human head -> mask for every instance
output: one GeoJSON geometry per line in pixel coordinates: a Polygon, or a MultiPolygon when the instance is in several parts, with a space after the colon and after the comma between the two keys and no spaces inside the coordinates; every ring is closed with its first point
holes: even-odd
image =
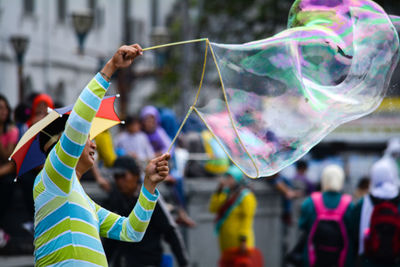
{"type": "Polygon", "coordinates": [[[370,178],[366,176],[365,176],[360,179],[359,180],[357,185],[357,189],[363,190],[367,190],[368,191],[370,186],[370,182],[371,182],[370,178]]]}
{"type": "Polygon", "coordinates": [[[118,190],[123,194],[127,196],[132,196],[137,189],[140,184],[140,170],[136,162],[132,157],[128,156],[123,156],[116,159],[114,163],[113,170],[113,174],[118,190]]]}
{"type": "Polygon", "coordinates": [[[38,94],[34,99],[32,105],[32,114],[31,116],[37,120],[39,120],[47,115],[47,109],[50,108],[54,109],[54,104],[52,99],[49,95],[45,94],[38,94]]]}
{"type": "Polygon", "coordinates": [[[308,167],[308,165],[306,161],[300,160],[298,162],[297,160],[296,166],[296,170],[301,173],[305,173],[307,171],[308,167]]]}
{"type": "Polygon", "coordinates": [[[343,188],[344,180],[345,176],[343,168],[337,165],[332,164],[327,166],[323,169],[321,179],[321,183],[322,191],[327,191],[340,192],[343,188]]]}
{"type": "MultiPolygon", "coordinates": [[[[89,138],[88,137],[84,148],[78,161],[76,168],[76,169],[78,173],[78,170],[81,175],[85,173],[90,169],[92,168],[95,162],[95,160],[96,144],[89,138]]],[[[78,178],[82,178],[79,175],[78,178]]]]}
{"type": "Polygon", "coordinates": [[[393,138],[389,140],[387,147],[385,151],[385,155],[387,155],[391,157],[396,159],[400,159],[400,138],[393,138]]]}
{"type": "Polygon", "coordinates": [[[146,133],[153,133],[157,128],[158,127],[160,118],[158,110],[153,106],[146,106],[142,109],[140,117],[142,121],[143,129],[146,133]]]}
{"type": "Polygon", "coordinates": [[[136,133],[140,131],[141,129],[140,118],[137,116],[128,116],[125,121],[126,128],[129,133],[136,133]]]}
{"type": "Polygon", "coordinates": [[[0,96],[0,123],[4,125],[5,127],[5,131],[7,130],[6,128],[11,122],[11,109],[9,104],[8,101],[5,96],[1,95],[0,96]]]}
{"type": "Polygon", "coordinates": [[[384,199],[389,199],[393,198],[397,196],[399,192],[398,178],[394,174],[391,168],[392,168],[390,161],[383,159],[377,162],[372,166],[371,171],[371,180],[370,191],[373,196],[384,199]]]}
{"type": "Polygon", "coordinates": [[[245,185],[246,183],[245,177],[244,176],[242,172],[237,166],[233,165],[229,167],[225,174],[228,187],[233,188],[238,185],[245,185]]]}
{"type": "Polygon", "coordinates": [[[14,121],[17,123],[26,123],[30,117],[31,113],[31,111],[30,106],[25,103],[21,103],[19,104],[18,104],[14,111],[14,121]]]}

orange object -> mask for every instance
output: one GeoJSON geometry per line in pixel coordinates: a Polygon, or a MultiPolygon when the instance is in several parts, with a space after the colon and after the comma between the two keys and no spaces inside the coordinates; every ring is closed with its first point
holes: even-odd
{"type": "Polygon", "coordinates": [[[256,248],[247,249],[246,251],[242,251],[238,248],[233,248],[224,251],[221,258],[219,262],[219,267],[263,267],[263,257],[261,252],[256,248]]]}

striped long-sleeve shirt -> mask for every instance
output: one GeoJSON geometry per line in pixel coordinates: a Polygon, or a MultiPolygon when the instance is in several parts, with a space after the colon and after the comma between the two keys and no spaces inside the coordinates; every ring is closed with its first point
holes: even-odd
{"type": "Polygon", "coordinates": [[[65,129],[59,141],[49,154],[43,169],[36,178],[33,191],[35,206],[35,234],[34,238],[35,252],[35,266],[107,266],[107,262],[100,238],[104,237],[131,242],[136,242],[141,240],[147,227],[155,206],[158,196],[158,191],[153,195],[142,186],[139,200],[128,217],[122,217],[103,208],[92,201],[84,191],[76,175],[75,168],[86,143],[92,121],[100,105],[102,99],[109,85],[99,73],[88,84],[79,97],[66,123],[65,129]]]}

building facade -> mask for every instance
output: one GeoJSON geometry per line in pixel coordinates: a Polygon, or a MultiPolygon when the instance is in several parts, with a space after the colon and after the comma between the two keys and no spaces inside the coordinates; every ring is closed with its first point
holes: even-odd
{"type": "MultiPolygon", "coordinates": [[[[145,47],[151,45],[151,34],[155,27],[163,26],[166,17],[175,0],[160,1],[122,0],[11,0],[0,0],[0,93],[6,95],[13,107],[19,103],[17,65],[14,50],[10,42],[10,37],[23,36],[29,39],[23,63],[24,96],[28,96],[31,92],[45,92],[52,96],[56,102],[65,105],[72,104],[81,90],[94,74],[113,54],[119,46],[127,41],[138,43],[145,47]],[[73,25],[73,13],[88,12],[93,15],[93,23],[84,42],[84,52],[79,54],[78,38],[73,25]]],[[[134,68],[153,68],[153,53],[148,53],[136,64],[134,68]]],[[[117,91],[117,85],[115,81],[110,90],[117,91]]]]}

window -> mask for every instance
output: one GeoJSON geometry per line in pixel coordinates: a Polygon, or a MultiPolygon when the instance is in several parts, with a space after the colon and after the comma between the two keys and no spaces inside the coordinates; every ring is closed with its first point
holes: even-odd
{"type": "Polygon", "coordinates": [[[24,13],[27,14],[32,14],[34,13],[35,5],[35,1],[33,0],[24,0],[23,3],[24,13]]]}
{"type": "Polygon", "coordinates": [[[67,13],[67,0],[58,0],[57,5],[57,10],[58,20],[60,23],[64,23],[66,19],[67,13]]]}

